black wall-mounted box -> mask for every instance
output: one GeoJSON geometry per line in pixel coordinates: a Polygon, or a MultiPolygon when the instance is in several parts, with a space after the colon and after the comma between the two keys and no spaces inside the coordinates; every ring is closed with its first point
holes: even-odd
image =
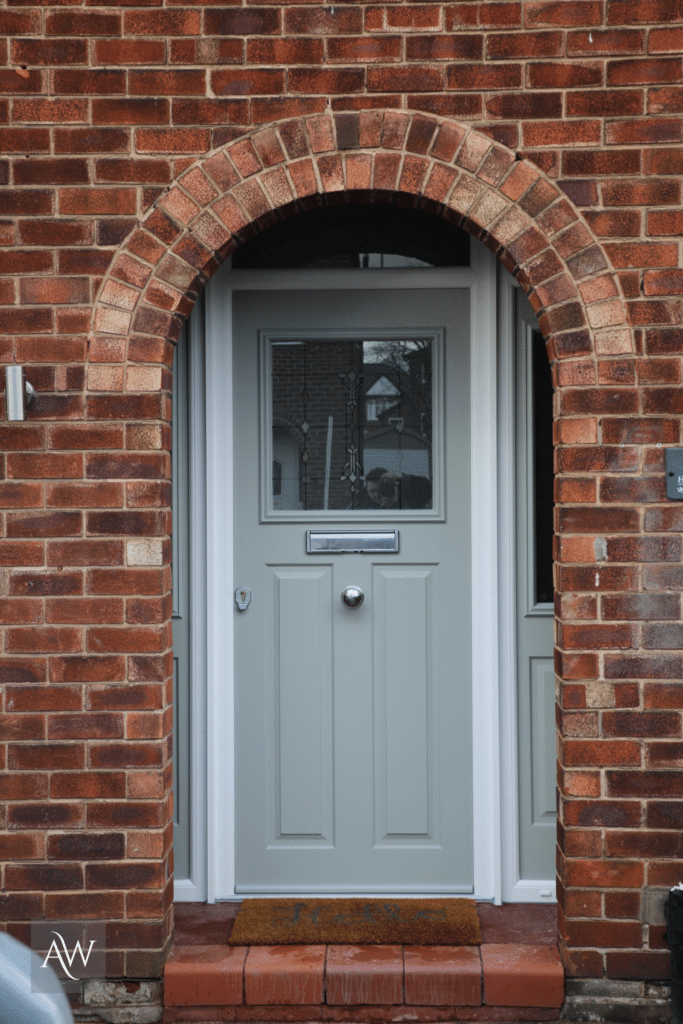
{"type": "Polygon", "coordinates": [[[665,457],[667,490],[667,498],[675,500],[683,500],[683,448],[667,448],[665,457]]]}

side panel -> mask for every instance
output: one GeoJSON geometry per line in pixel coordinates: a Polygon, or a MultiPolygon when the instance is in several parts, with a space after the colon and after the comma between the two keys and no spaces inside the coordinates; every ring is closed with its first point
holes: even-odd
{"type": "Polygon", "coordinates": [[[184,329],[174,354],[173,378],[172,461],[172,501],[173,523],[172,543],[173,643],[173,774],[174,796],[174,873],[177,878],[188,878],[190,874],[190,617],[189,462],[188,371],[187,330],[184,329]]]}
{"type": "MultiPolygon", "coordinates": [[[[534,371],[533,345],[542,344],[537,323],[527,301],[519,293],[516,338],[516,448],[517,672],[517,712],[519,780],[519,867],[521,879],[548,880],[555,878],[556,813],[555,808],[555,680],[553,658],[553,633],[554,611],[551,601],[538,601],[540,586],[536,538],[541,535],[545,551],[548,532],[538,520],[540,515],[552,514],[552,495],[543,503],[538,491],[552,486],[551,482],[539,478],[534,452],[535,433],[543,427],[535,418],[534,390],[551,388],[549,366],[538,360],[534,371]]],[[[546,559],[552,560],[552,552],[548,549],[546,559]]]]}

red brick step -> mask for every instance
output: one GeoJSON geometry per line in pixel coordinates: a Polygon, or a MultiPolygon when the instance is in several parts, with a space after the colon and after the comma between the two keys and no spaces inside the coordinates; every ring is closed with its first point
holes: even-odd
{"type": "Polygon", "coordinates": [[[164,1022],[199,1021],[443,1021],[534,1021],[558,1019],[564,996],[564,971],[556,946],[509,943],[485,943],[481,947],[351,946],[332,945],[231,947],[224,945],[177,945],[166,964],[164,1022]]]}

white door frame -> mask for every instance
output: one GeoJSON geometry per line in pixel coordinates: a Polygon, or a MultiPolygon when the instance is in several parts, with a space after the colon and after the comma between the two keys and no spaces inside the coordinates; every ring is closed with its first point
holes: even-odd
{"type": "Polygon", "coordinates": [[[518,727],[516,637],[517,627],[516,592],[517,578],[516,551],[516,422],[515,403],[516,369],[515,363],[516,335],[521,329],[516,309],[515,292],[521,286],[499,265],[498,270],[498,405],[499,427],[497,466],[499,489],[499,518],[498,533],[499,555],[499,629],[500,719],[501,727],[500,748],[501,764],[506,767],[501,776],[502,883],[503,902],[515,903],[553,903],[556,897],[556,879],[521,879],[519,844],[519,798],[518,727]]]}
{"type": "MultiPolygon", "coordinates": [[[[515,797],[510,790],[510,764],[516,764],[516,745],[511,745],[509,723],[515,715],[514,672],[504,644],[499,650],[499,617],[505,624],[514,614],[514,602],[499,590],[499,559],[507,544],[505,533],[500,544],[499,473],[503,470],[502,486],[508,491],[504,468],[499,462],[499,432],[497,288],[496,259],[473,239],[471,268],[276,271],[232,270],[225,264],[211,280],[194,316],[190,339],[192,428],[206,440],[191,442],[195,495],[201,495],[191,522],[192,565],[207,567],[205,580],[195,569],[192,706],[196,710],[191,771],[193,781],[191,879],[176,881],[176,900],[234,901],[234,756],[233,627],[234,615],[232,474],[225,471],[226,457],[233,449],[231,331],[233,290],[469,288],[471,295],[471,381],[472,605],[473,735],[477,738],[473,748],[474,854],[474,898],[499,902],[512,895],[510,851],[517,848],[512,818],[502,807],[515,797]]],[[[518,893],[512,899],[535,898],[518,893]]],[[[504,362],[503,373],[513,373],[504,362]]]]}

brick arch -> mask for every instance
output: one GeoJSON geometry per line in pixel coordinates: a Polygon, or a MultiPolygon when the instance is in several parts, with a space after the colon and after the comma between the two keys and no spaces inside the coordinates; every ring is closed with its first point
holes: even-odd
{"type": "Polygon", "coordinates": [[[95,308],[89,357],[105,363],[129,362],[124,387],[127,392],[155,391],[163,387],[163,364],[169,364],[173,345],[199,292],[223,259],[254,232],[303,209],[353,198],[364,202],[394,202],[418,207],[458,224],[484,243],[520,281],[539,318],[551,359],[634,353],[634,345],[619,282],[589,226],[564,193],[536,167],[483,134],[447,118],[395,111],[319,115],[282,121],[258,128],[221,148],[183,172],[120,249],[103,281],[95,308]]]}
{"type": "MultiPolygon", "coordinates": [[[[135,418],[167,419],[169,411],[163,392],[169,390],[173,348],[195,300],[222,260],[255,232],[304,209],[349,200],[406,204],[448,219],[482,241],[517,278],[530,299],[546,339],[551,361],[559,361],[554,380],[564,391],[559,412],[566,418],[556,436],[560,446],[575,446],[558,470],[596,475],[602,463],[595,412],[637,412],[637,386],[620,380],[618,358],[614,375],[598,373],[598,358],[637,353],[618,279],[586,221],[563,192],[537,168],[483,134],[450,119],[403,111],[370,112],[292,118],[255,129],[198,161],[182,173],[117,252],[96,301],[89,352],[99,384],[117,392],[114,404],[92,403],[92,414],[135,418]],[[588,459],[581,446],[596,447],[596,459],[588,459]]],[[[596,535],[612,528],[609,508],[601,508],[581,488],[558,495],[557,562],[586,563],[593,579],[596,535]]],[[[579,692],[581,681],[602,679],[595,640],[573,636],[563,622],[556,649],[556,668],[569,708],[586,708],[585,695],[579,692]]],[[[579,916],[591,914],[586,930],[575,929],[562,904],[558,924],[558,943],[569,974],[597,976],[604,974],[603,954],[591,947],[603,941],[601,910],[580,908],[579,916]]],[[[561,803],[596,798],[595,780],[578,771],[574,752],[565,760],[564,750],[559,765],[561,803]]],[[[561,898],[586,884],[584,876],[568,868],[563,849],[558,866],[561,898]]],[[[603,649],[620,656],[608,635],[603,649]]],[[[618,533],[631,513],[628,509],[614,528],[618,533]]],[[[166,544],[162,560],[167,566],[171,552],[166,544]]],[[[632,438],[629,425],[618,436],[632,438]]]]}

